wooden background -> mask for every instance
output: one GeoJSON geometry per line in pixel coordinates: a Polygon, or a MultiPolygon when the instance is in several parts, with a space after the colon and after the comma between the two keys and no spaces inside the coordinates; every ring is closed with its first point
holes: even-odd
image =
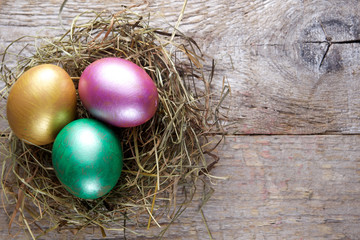
{"type": "MultiPolygon", "coordinates": [[[[360,239],[360,17],[360,1],[354,0],[192,0],[188,2],[180,30],[197,40],[202,50],[217,61],[217,73],[214,80],[214,89],[220,86],[225,75],[232,88],[232,96],[226,102],[231,108],[226,140],[217,150],[221,160],[212,173],[219,176],[229,176],[228,180],[216,182],[214,195],[203,209],[214,239],[343,239],[360,239]]],[[[4,49],[10,42],[24,35],[46,35],[50,37],[62,32],[59,26],[58,13],[62,0],[0,0],[0,50],[4,49]]],[[[166,239],[210,239],[198,210],[199,202],[195,201],[179,220],[168,231],[166,239]]],[[[87,10],[98,10],[107,9],[115,13],[123,5],[130,5],[144,2],[139,0],[69,0],[64,9],[62,18],[66,27],[77,14],[87,10]]],[[[164,28],[174,24],[184,3],[180,0],[149,0],[147,5],[137,9],[144,13],[150,13],[158,19],[154,24],[164,28]]],[[[96,230],[88,229],[76,237],[68,232],[52,233],[48,239],[99,239],[102,235],[96,230]]],[[[0,209],[0,239],[10,239],[7,228],[8,219],[0,209]]],[[[27,234],[15,230],[11,234],[18,234],[13,239],[27,239],[27,234]]],[[[110,239],[122,239],[120,235],[110,234],[110,239]]],[[[144,231],[145,236],[156,230],[154,226],[150,232],[144,231]]],[[[146,239],[131,236],[126,239],[146,239]]],[[[18,47],[26,45],[25,38],[18,47]]],[[[2,128],[6,127],[6,122],[1,122],[2,128]]]]}

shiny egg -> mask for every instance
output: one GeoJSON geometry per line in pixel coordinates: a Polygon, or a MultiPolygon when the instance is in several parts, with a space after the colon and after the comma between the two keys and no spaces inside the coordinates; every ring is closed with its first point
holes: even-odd
{"type": "Polygon", "coordinates": [[[75,118],[76,114],[76,91],[72,80],[67,72],[60,67],[50,64],[43,64],[31,68],[22,74],[13,85],[10,90],[7,101],[7,117],[10,127],[17,137],[29,143],[37,145],[44,145],[53,142],[56,136],[61,129],[75,118]]]}
{"type": "Polygon", "coordinates": [[[119,141],[113,130],[101,122],[94,119],[80,119],[72,122],[65,126],[59,133],[54,142],[52,152],[52,159],[53,165],[56,175],[65,188],[72,194],[80,198],[87,199],[96,199],[108,193],[116,184],[120,176],[123,164],[123,155],[121,146],[119,141]]]}
{"type": "Polygon", "coordinates": [[[82,102],[86,109],[96,118],[118,127],[132,127],[140,125],[151,119],[157,110],[158,102],[158,94],[156,85],[144,69],[129,61],[121,58],[110,57],[97,60],[89,65],[83,72],[80,78],[78,91],[82,102]]]}

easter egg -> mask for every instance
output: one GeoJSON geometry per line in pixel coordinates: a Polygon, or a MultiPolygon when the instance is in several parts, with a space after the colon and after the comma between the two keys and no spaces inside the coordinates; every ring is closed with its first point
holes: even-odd
{"type": "Polygon", "coordinates": [[[10,126],[17,137],[32,144],[41,145],[48,144],[54,141],[55,137],[61,129],[75,118],[76,112],[76,92],[74,84],[67,72],[60,67],[50,64],[43,64],[31,68],[21,75],[11,88],[7,100],[7,118],[10,126]]]}
{"type": "Polygon", "coordinates": [[[97,60],[89,65],[83,72],[80,78],[78,91],[82,102],[85,107],[94,117],[104,121],[115,126],[122,127],[132,127],[140,125],[151,119],[157,110],[158,102],[158,95],[156,86],[148,74],[139,66],[127,60],[113,57],[110,57],[97,60]]]}
{"type": "Polygon", "coordinates": [[[72,122],[65,126],[59,133],[54,142],[52,152],[52,159],[53,165],[56,175],[65,188],[74,195],[80,198],[87,199],[93,199],[98,198],[108,193],[116,184],[120,176],[123,164],[123,155],[120,143],[114,132],[105,124],[94,119],[80,119],[72,122]]]}

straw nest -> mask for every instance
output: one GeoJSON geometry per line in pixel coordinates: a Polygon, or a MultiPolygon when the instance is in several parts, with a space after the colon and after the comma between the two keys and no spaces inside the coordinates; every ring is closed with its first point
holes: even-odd
{"type": "MultiPolygon", "coordinates": [[[[3,206],[9,217],[9,228],[16,223],[26,228],[34,239],[53,230],[70,229],[76,232],[90,226],[99,227],[105,237],[106,230],[131,231],[127,226],[136,225],[142,227],[159,224],[160,221],[170,223],[181,214],[194,195],[197,181],[200,175],[209,176],[209,170],[219,159],[211,152],[216,144],[210,143],[209,134],[220,127],[217,114],[219,106],[212,103],[211,98],[210,85],[214,71],[213,63],[207,64],[195,41],[175,30],[168,31],[150,27],[150,21],[126,8],[116,14],[107,12],[91,13],[91,18],[80,15],[74,19],[70,29],[61,36],[52,39],[44,38],[36,38],[32,56],[23,56],[21,52],[16,54],[17,62],[16,66],[11,68],[6,65],[7,56],[10,52],[10,45],[3,54],[0,76],[6,85],[1,94],[5,102],[10,88],[24,71],[34,66],[45,63],[57,64],[65,69],[71,76],[76,86],[82,72],[91,62],[104,57],[114,56],[127,59],[144,68],[157,84],[160,102],[158,111],[152,120],[138,127],[118,130],[124,152],[124,167],[119,182],[109,194],[96,200],[82,200],[68,193],[61,185],[56,177],[51,164],[51,145],[41,147],[26,144],[14,136],[9,129],[2,133],[4,148],[8,150],[3,158],[1,176],[3,206]],[[41,229],[45,218],[47,223],[46,230],[41,229]]],[[[78,118],[91,117],[78,100],[78,118]]],[[[160,234],[164,233],[166,226],[160,234]]]]}

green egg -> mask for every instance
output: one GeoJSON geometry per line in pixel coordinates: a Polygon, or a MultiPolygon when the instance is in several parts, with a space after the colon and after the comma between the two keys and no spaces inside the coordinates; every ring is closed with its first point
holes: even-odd
{"type": "Polygon", "coordinates": [[[103,123],[93,119],[79,119],[68,124],[58,134],[53,145],[52,154],[52,160],[54,169],[57,176],[60,181],[68,191],[79,198],[88,199],[96,199],[108,193],[116,184],[120,176],[123,164],[123,154],[120,143],[113,130],[103,123]]]}

